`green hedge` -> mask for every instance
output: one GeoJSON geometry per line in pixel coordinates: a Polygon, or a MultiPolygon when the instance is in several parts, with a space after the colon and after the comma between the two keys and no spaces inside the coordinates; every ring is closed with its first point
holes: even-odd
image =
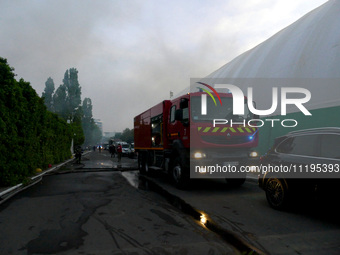
{"type": "Polygon", "coordinates": [[[72,136],[71,126],[61,119],[55,114],[47,111],[43,99],[38,96],[36,92],[29,84],[22,79],[16,81],[14,77],[13,69],[7,64],[7,60],[0,57],[0,186],[13,185],[22,181],[27,177],[33,174],[36,168],[45,168],[50,164],[58,163],[71,157],[70,149],[72,136]]]}

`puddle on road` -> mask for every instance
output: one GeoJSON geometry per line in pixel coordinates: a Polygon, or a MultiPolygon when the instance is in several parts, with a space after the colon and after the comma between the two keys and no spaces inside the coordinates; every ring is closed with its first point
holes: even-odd
{"type": "Polygon", "coordinates": [[[123,171],[125,172],[121,172],[122,176],[128,181],[130,185],[136,188],[139,188],[139,178],[138,171],[123,171]]]}
{"type": "Polygon", "coordinates": [[[148,191],[152,191],[160,195],[166,199],[170,204],[178,209],[184,213],[192,217],[197,223],[218,235],[225,241],[232,246],[234,246],[241,254],[248,255],[261,255],[266,254],[244,240],[234,233],[228,230],[222,228],[217,224],[206,214],[202,211],[196,209],[182,199],[170,193],[152,180],[145,176],[140,176],[138,171],[129,171],[127,172],[121,172],[122,176],[125,177],[129,184],[135,188],[148,191]]]}
{"type": "Polygon", "coordinates": [[[94,169],[109,168],[113,168],[114,166],[113,162],[109,160],[103,160],[99,162],[98,161],[90,162],[86,162],[86,163],[83,168],[86,169],[94,169]]]}

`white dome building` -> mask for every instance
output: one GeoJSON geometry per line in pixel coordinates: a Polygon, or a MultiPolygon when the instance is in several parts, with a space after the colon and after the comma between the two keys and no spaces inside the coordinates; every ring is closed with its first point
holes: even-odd
{"type": "Polygon", "coordinates": [[[274,138],[285,133],[298,129],[332,126],[340,127],[340,0],[331,0],[312,11],[254,48],[244,53],[206,77],[205,81],[211,85],[226,83],[237,85],[246,94],[248,87],[252,87],[257,109],[263,110],[271,108],[272,102],[272,88],[277,86],[279,93],[281,87],[300,87],[309,90],[312,98],[304,106],[313,116],[307,116],[302,113],[299,108],[293,105],[287,105],[287,115],[281,117],[280,106],[280,95],[277,110],[270,116],[259,116],[263,119],[295,119],[299,124],[294,128],[284,128],[281,124],[271,127],[270,123],[260,128],[260,137],[259,150],[263,153],[270,147],[274,138]]]}

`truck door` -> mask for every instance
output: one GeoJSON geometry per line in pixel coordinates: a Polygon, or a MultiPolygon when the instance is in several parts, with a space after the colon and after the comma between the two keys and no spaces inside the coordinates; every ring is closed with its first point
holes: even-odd
{"type": "Polygon", "coordinates": [[[168,132],[169,139],[172,143],[175,140],[181,140],[183,144],[187,145],[184,147],[189,147],[189,142],[190,144],[189,137],[189,102],[188,98],[181,98],[181,99],[173,103],[172,107],[170,109],[169,127],[168,132]]]}

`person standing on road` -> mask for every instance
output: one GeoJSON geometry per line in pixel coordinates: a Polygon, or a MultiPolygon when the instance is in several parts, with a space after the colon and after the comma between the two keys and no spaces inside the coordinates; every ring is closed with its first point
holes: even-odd
{"type": "Polygon", "coordinates": [[[115,157],[115,148],[114,144],[113,144],[109,146],[109,150],[111,155],[111,159],[113,157],[115,157]]]}
{"type": "Polygon", "coordinates": [[[122,146],[123,145],[119,144],[117,146],[118,162],[120,163],[121,162],[122,150],[122,146]]]}
{"type": "Polygon", "coordinates": [[[81,163],[82,150],[80,146],[77,146],[76,151],[75,149],[75,153],[76,163],[79,164],[81,163]]]}

